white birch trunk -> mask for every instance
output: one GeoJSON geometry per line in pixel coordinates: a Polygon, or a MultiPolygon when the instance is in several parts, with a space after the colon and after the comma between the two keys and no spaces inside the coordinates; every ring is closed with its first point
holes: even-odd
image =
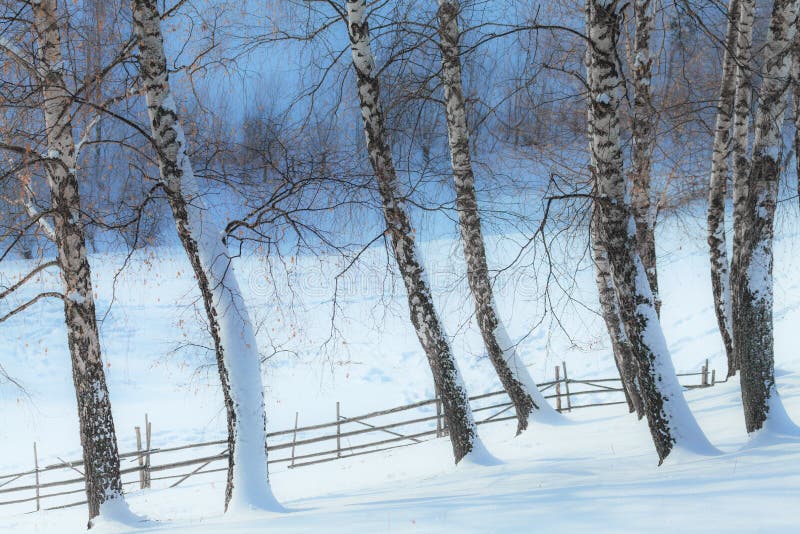
{"type": "Polygon", "coordinates": [[[775,384],[774,366],[772,250],[774,233],[774,216],[782,163],[782,130],[791,76],[792,55],[797,29],[798,0],[775,0],[765,47],[762,77],[763,81],[759,93],[752,158],[746,183],[735,183],[733,187],[746,187],[746,191],[738,191],[741,202],[734,215],[734,225],[742,228],[741,240],[734,245],[734,261],[736,277],[732,280],[737,306],[734,310],[734,348],[740,368],[740,377],[746,428],[750,434],[762,429],[784,431],[789,425],[789,420],[780,401],[775,384]]]}
{"type": "MultiPolygon", "coordinates": [[[[733,152],[734,211],[744,200],[741,195],[747,193],[745,184],[749,169],[749,160],[748,155],[750,110],[752,95],[752,41],[755,12],[755,0],[740,0],[740,12],[737,33],[737,44],[735,50],[737,55],[734,105],[733,152]],[[739,187],[736,186],[739,181],[739,187]]],[[[740,233],[739,228],[735,230],[734,240],[740,233]]]]}
{"type": "Polygon", "coordinates": [[[728,23],[727,27],[720,94],[716,119],[711,168],[707,217],[712,287],[715,311],[726,354],[728,365],[728,376],[735,374],[736,366],[734,362],[732,335],[732,313],[729,265],[725,227],[725,207],[727,184],[730,172],[731,142],[734,103],[736,94],[735,90],[738,32],[740,12],[740,0],[731,0],[728,9],[728,23]]]}
{"type": "MultiPolygon", "coordinates": [[[[733,149],[733,207],[734,211],[733,246],[734,251],[742,247],[743,225],[747,225],[747,208],[746,204],[748,185],[748,177],[750,161],[748,155],[750,111],[752,96],[752,41],[755,11],[755,0],[740,0],[740,14],[736,52],[738,56],[736,72],[736,88],[734,106],[733,149]]],[[[740,369],[733,330],[739,304],[737,300],[739,293],[731,287],[731,312],[733,355],[728,371],[729,377],[740,369]]],[[[733,286],[739,277],[737,261],[733,257],[730,266],[730,285],[733,286]]]]}
{"type": "Polygon", "coordinates": [[[447,424],[456,464],[468,455],[477,462],[489,457],[478,435],[465,386],[445,333],[444,328],[436,312],[422,263],[415,244],[414,233],[403,201],[399,194],[395,169],[385,130],[385,119],[379,96],[380,88],[371,47],[365,0],[346,0],[348,30],[360,104],[370,161],[376,176],[382,200],[383,211],[395,258],[407,291],[410,316],[431,368],[436,389],[442,401],[445,420],[447,424]]]}
{"type": "Polygon", "coordinates": [[[60,26],[56,0],[42,0],[33,4],[33,15],[39,54],[44,114],[48,148],[45,169],[50,188],[53,217],[53,230],[64,289],[64,309],[77,403],[81,442],[85,467],[86,491],[90,523],[108,507],[124,507],[117,442],[101,354],[90,268],[81,218],[81,204],[76,169],[75,141],[72,130],[72,101],[63,76],[60,26]]]}
{"type": "Polygon", "coordinates": [[[635,412],[640,419],[645,416],[644,407],[639,390],[636,383],[636,364],[630,342],[626,336],[620,313],[611,267],[605,247],[602,242],[601,232],[598,227],[601,223],[599,219],[599,211],[595,211],[592,216],[591,229],[592,252],[595,269],[595,277],[602,314],[610,339],[614,357],[630,412],[635,412]]]}
{"type": "Polygon", "coordinates": [[[652,102],[651,90],[653,58],[650,49],[650,38],[653,22],[653,8],[650,0],[635,0],[633,5],[635,20],[634,53],[632,69],[634,104],[632,122],[631,210],[636,224],[636,244],[650,283],[655,301],[656,311],[660,312],[661,303],[659,295],[654,231],[655,213],[651,206],[651,186],[652,156],[654,148],[654,129],[656,114],[652,102]]]}
{"type": "Polygon", "coordinates": [[[795,42],[793,50],[792,75],[792,95],[794,123],[794,149],[796,168],[796,183],[798,200],[800,203],[800,30],[795,37],[795,42]]]}
{"type": "Polygon", "coordinates": [[[597,195],[595,207],[599,214],[599,227],[612,269],[622,320],[637,366],[637,380],[650,430],[659,459],[663,461],[675,447],[707,454],[714,450],[702,432],[689,408],[677,379],[659,320],[646,271],[636,250],[635,227],[626,198],[626,188],[619,132],[619,92],[622,82],[616,61],[616,45],[621,15],[619,1],[587,0],[587,33],[590,40],[589,52],[591,123],[589,127],[593,176],[597,195]]]}
{"type": "MultiPolygon", "coordinates": [[[[636,363],[634,359],[631,345],[625,333],[613,278],[612,269],[603,240],[599,210],[593,209],[590,225],[590,237],[595,274],[595,279],[601,311],[610,340],[614,358],[630,412],[635,412],[640,420],[644,415],[644,407],[636,380],[636,363]]],[[[592,57],[587,47],[585,59],[587,86],[591,87],[593,70],[592,57]]],[[[593,137],[594,118],[591,104],[587,108],[587,126],[589,138],[593,137]]],[[[596,169],[596,164],[589,142],[590,169],[596,169]]],[[[593,175],[593,192],[596,196],[596,180],[593,175]]],[[[586,10],[587,27],[591,24],[586,10]]]]}
{"type": "Polygon", "coordinates": [[[527,428],[529,416],[536,420],[558,420],[557,412],[547,403],[517,352],[498,315],[488,271],[488,267],[475,188],[475,181],[471,158],[462,83],[461,62],[459,48],[460,33],[457,20],[459,9],[457,0],[439,0],[438,18],[442,61],[442,81],[444,89],[450,153],[456,194],[456,200],[461,236],[467,268],[467,277],[475,305],[476,317],[488,355],[503,386],[514,406],[518,421],[518,434],[527,428]]]}
{"type": "Polygon", "coordinates": [[[266,420],[260,361],[254,330],[236,278],[231,258],[223,241],[223,229],[216,221],[209,217],[187,153],[187,142],[170,89],[159,16],[155,2],[151,0],[132,0],[134,24],[139,40],[141,78],[145,90],[152,135],[157,148],[162,183],[172,210],[179,236],[198,280],[215,348],[228,419],[229,468],[225,502],[226,510],[250,508],[280,510],[269,486],[266,444],[266,420]]]}

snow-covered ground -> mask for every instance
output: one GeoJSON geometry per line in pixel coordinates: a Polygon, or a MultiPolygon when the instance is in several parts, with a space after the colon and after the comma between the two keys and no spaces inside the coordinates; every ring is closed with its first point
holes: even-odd
{"type": "MultiPolygon", "coordinates": [[[[674,456],[659,468],[646,427],[618,406],[574,412],[564,426],[535,425],[518,439],[508,423],[482,426],[481,435],[502,466],[452,466],[450,444],[445,438],[388,452],[273,473],[274,493],[290,511],[284,514],[221,517],[224,474],[208,475],[174,489],[154,489],[129,493],[132,510],[155,520],[146,527],[192,532],[403,531],[689,531],[794,532],[800,520],[800,441],[775,441],[748,447],[736,383],[732,382],[686,393],[693,411],[720,455],[711,457],[674,456]]],[[[336,334],[323,348],[319,347],[331,334],[331,275],[338,270],[336,263],[302,258],[289,260],[293,290],[273,295],[271,280],[285,278],[258,259],[241,260],[236,269],[260,325],[259,340],[267,360],[264,377],[270,430],[290,428],[298,411],[301,425],[333,420],[337,400],[346,416],[433,397],[432,383],[426,361],[405,316],[403,293],[389,291],[384,275],[385,253],[375,250],[361,266],[340,279],[336,334]]],[[[179,253],[165,250],[138,256],[113,284],[120,256],[93,257],[99,314],[114,303],[102,324],[103,347],[119,440],[124,451],[135,448],[133,426],[142,424],[145,412],[153,422],[153,445],[159,447],[223,438],[225,425],[213,367],[204,351],[192,344],[204,342],[193,305],[196,295],[187,265],[179,253]]],[[[0,474],[32,467],[32,442],[37,441],[41,464],[81,457],[61,308],[49,302],[0,326],[4,368],[27,388],[27,395],[9,387],[0,387],[0,474]]],[[[530,330],[542,317],[541,290],[522,270],[500,279],[498,298],[511,335],[520,341],[520,351],[538,382],[552,378],[554,365],[566,360],[572,378],[614,376],[614,369],[600,319],[594,314],[594,284],[589,264],[555,296],[560,312],[557,322],[549,312],[541,326],[530,330]]],[[[678,371],[696,371],[707,357],[722,379],[725,367],[711,303],[707,256],[700,226],[688,228],[672,223],[661,228],[659,256],[665,333],[678,371]]],[[[459,252],[450,242],[438,241],[424,247],[434,289],[471,394],[499,389],[471,318],[459,252]]],[[[800,355],[796,352],[799,303],[796,234],[781,238],[776,247],[776,356],[778,384],[790,414],[800,421],[800,355]]],[[[28,515],[0,506],[0,532],[77,532],[86,524],[83,507],[28,515]]],[[[22,263],[3,267],[3,284],[25,268],[22,263]]],[[[117,524],[100,527],[115,532],[129,528],[117,524]]],[[[493,257],[510,258],[513,252],[504,251],[493,257]]]]}

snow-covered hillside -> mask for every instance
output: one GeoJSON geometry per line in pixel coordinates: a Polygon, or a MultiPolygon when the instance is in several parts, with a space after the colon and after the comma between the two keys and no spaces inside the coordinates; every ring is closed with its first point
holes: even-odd
{"type": "MultiPolygon", "coordinates": [[[[800,440],[765,443],[746,448],[736,384],[730,383],[689,393],[689,399],[705,432],[725,452],[715,457],[674,456],[658,468],[646,428],[618,408],[576,412],[569,425],[551,426],[535,425],[520,438],[513,438],[515,427],[510,424],[493,425],[483,432],[484,439],[503,465],[489,467],[470,465],[452,467],[450,445],[446,438],[403,449],[273,474],[272,480],[276,495],[288,507],[288,513],[220,516],[220,500],[224,485],[223,472],[215,483],[198,481],[179,488],[136,491],[128,496],[133,510],[157,520],[143,523],[102,523],[97,532],[128,532],[140,529],[191,532],[533,532],[539,529],[554,532],[795,532],[800,516],[796,507],[800,486],[800,440]]],[[[0,528],[9,532],[80,532],[86,516],[81,508],[0,518],[0,528]]],[[[800,375],[782,373],[779,380],[789,411],[800,413],[800,375]]]]}
{"type": "MultiPolygon", "coordinates": [[[[452,467],[449,441],[442,439],[390,452],[274,473],[274,492],[291,513],[269,516],[221,517],[224,473],[174,489],[154,489],[130,494],[132,509],[157,521],[147,527],[207,532],[252,531],[519,531],[633,531],[790,531],[800,518],[794,502],[800,497],[800,442],[775,442],[747,448],[736,381],[686,394],[705,432],[723,454],[713,457],[675,456],[659,468],[646,427],[618,406],[574,412],[568,425],[534,427],[517,439],[510,424],[481,426],[482,436],[503,465],[452,467]]],[[[377,249],[340,280],[336,327],[340,333],[331,334],[331,290],[338,263],[305,258],[290,260],[292,290],[273,291],[273,279],[282,285],[286,277],[256,258],[241,259],[236,267],[253,313],[258,319],[260,349],[268,357],[264,376],[270,430],[291,428],[297,411],[302,425],[333,420],[337,400],[346,414],[361,413],[433,397],[428,365],[405,315],[403,291],[392,294],[384,273],[385,253],[377,249]]],[[[102,323],[102,341],[119,440],[124,451],[135,449],[133,427],[148,413],[153,423],[153,444],[160,447],[224,437],[225,419],[215,377],[194,308],[196,292],[181,252],[163,250],[136,256],[127,269],[114,280],[122,256],[92,257],[100,317],[114,302],[102,323]]],[[[0,390],[0,474],[32,467],[31,443],[37,441],[41,463],[80,457],[77,423],[62,311],[58,303],[46,303],[0,326],[4,366],[27,390],[26,395],[9,386],[0,390]]],[[[574,282],[553,292],[561,310],[557,322],[549,312],[542,324],[541,288],[520,270],[500,278],[497,297],[512,336],[520,341],[520,351],[538,382],[553,377],[553,366],[566,360],[572,378],[614,376],[615,369],[596,308],[592,269],[586,263],[574,282]]],[[[678,371],[696,371],[707,357],[721,379],[726,366],[712,308],[707,253],[701,229],[672,223],[661,228],[659,256],[665,333],[678,371]]],[[[499,389],[470,314],[460,254],[451,242],[438,241],[423,247],[434,290],[471,394],[499,389]]],[[[797,236],[782,234],[776,245],[776,361],[779,387],[791,415],[800,420],[800,355],[796,352],[800,278],[797,267],[797,236]]],[[[80,529],[86,522],[83,508],[26,515],[10,515],[0,506],[0,530],[17,532],[80,529]]],[[[492,258],[497,266],[513,256],[513,247],[498,247],[492,258]]],[[[2,276],[11,280],[16,274],[6,266],[2,276]]],[[[119,525],[102,525],[109,531],[125,530],[119,525]]]]}

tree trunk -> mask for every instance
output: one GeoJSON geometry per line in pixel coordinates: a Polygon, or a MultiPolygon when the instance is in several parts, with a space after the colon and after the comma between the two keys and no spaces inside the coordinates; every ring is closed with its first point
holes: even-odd
{"type": "Polygon", "coordinates": [[[736,296],[733,321],[734,348],[739,365],[743,404],[747,432],[752,433],[766,426],[769,419],[781,425],[786,418],[775,384],[774,367],[772,249],[774,230],[773,225],[782,161],[782,129],[790,79],[798,9],[798,0],[775,0],[766,43],[762,82],[758,101],[759,105],[755,120],[755,131],[752,160],[746,183],[735,183],[733,187],[746,186],[746,190],[738,192],[743,201],[735,213],[734,225],[743,229],[740,242],[734,244],[734,261],[736,277],[731,282],[736,296]]]}
{"type": "Polygon", "coordinates": [[[71,100],[63,75],[60,28],[56,0],[43,0],[33,4],[33,15],[39,49],[40,68],[42,72],[43,106],[48,148],[45,168],[51,194],[55,239],[64,290],[64,308],[77,402],[81,442],[85,467],[86,490],[90,524],[93,518],[100,514],[104,504],[110,501],[123,498],[117,442],[101,354],[90,268],[87,257],[86,243],[80,214],[81,210],[78,182],[75,172],[75,143],[72,132],[71,100]]]}
{"type": "Polygon", "coordinates": [[[488,355],[506,392],[514,405],[518,421],[517,434],[527,429],[529,417],[537,418],[537,413],[551,417],[557,414],[545,400],[517,353],[498,316],[490,280],[475,188],[475,180],[471,159],[462,84],[458,20],[459,6],[456,0],[439,0],[438,18],[443,70],[441,76],[444,89],[450,153],[456,194],[456,201],[462,242],[467,269],[467,278],[474,301],[476,317],[488,355]]]}
{"type": "MultiPolygon", "coordinates": [[[[738,20],[736,54],[737,53],[734,107],[733,154],[734,210],[745,200],[740,196],[746,193],[745,185],[749,169],[748,148],[748,138],[751,101],[752,63],[752,41],[755,12],[755,0],[740,0],[740,14],[738,20]],[[739,188],[735,186],[739,181],[739,188]]],[[[741,229],[735,229],[734,240],[741,234],[741,229]]]]}
{"type": "Polygon", "coordinates": [[[347,0],[348,29],[360,103],[370,161],[378,183],[387,230],[391,240],[395,258],[407,291],[410,316],[420,342],[426,354],[432,371],[435,387],[442,400],[445,420],[448,427],[456,463],[473,450],[478,452],[482,447],[471,411],[467,392],[441,322],[436,312],[424,270],[417,251],[413,232],[403,199],[399,195],[393,159],[386,135],[384,113],[380,102],[379,87],[370,41],[365,0],[347,0]]]}
{"type": "Polygon", "coordinates": [[[735,95],[736,60],[739,55],[736,50],[738,38],[738,21],[740,14],[740,0],[731,0],[729,4],[722,77],[713,146],[707,217],[711,272],[712,289],[715,311],[726,354],[728,365],[727,377],[735,374],[735,366],[733,354],[731,305],[729,265],[725,227],[725,208],[729,163],[731,152],[731,133],[735,95]]]}
{"type": "Polygon", "coordinates": [[[676,445],[706,453],[712,449],[695,420],[684,398],[674,370],[659,321],[646,272],[637,252],[635,228],[626,199],[626,188],[619,132],[619,89],[622,83],[616,60],[616,46],[621,16],[617,0],[587,0],[587,33],[590,40],[589,53],[590,138],[592,171],[596,194],[595,204],[601,240],[605,247],[611,267],[623,324],[637,367],[637,380],[650,430],[659,459],[663,461],[676,445]]]}
{"type": "Polygon", "coordinates": [[[792,93],[794,121],[794,148],[796,167],[796,182],[798,201],[800,201],[800,32],[796,33],[793,51],[792,72],[792,93]]]}
{"type": "Polygon", "coordinates": [[[631,209],[636,225],[636,237],[637,249],[643,263],[653,295],[657,313],[660,313],[661,301],[659,296],[654,231],[655,215],[651,206],[651,184],[652,156],[654,147],[653,128],[656,116],[651,97],[652,65],[653,61],[650,50],[650,37],[653,21],[651,0],[635,0],[633,5],[635,21],[634,56],[632,72],[634,96],[634,105],[632,123],[631,209]]]}
{"type": "Polygon", "coordinates": [[[134,25],[139,41],[141,78],[145,89],[152,134],[158,153],[161,181],[172,210],[178,234],[198,282],[214,345],[227,416],[229,465],[224,508],[280,508],[270,490],[267,465],[265,408],[259,355],[254,332],[235,274],[230,257],[222,239],[222,228],[208,216],[186,149],[186,139],[170,89],[157,4],[151,0],[132,0],[134,25]]]}
{"type": "MultiPolygon", "coordinates": [[[[644,418],[644,405],[636,381],[636,363],[633,356],[632,348],[624,330],[611,267],[605,245],[602,240],[601,223],[599,216],[599,211],[594,209],[590,222],[590,236],[596,283],[601,311],[609,336],[615,362],[630,413],[636,412],[639,419],[644,418]]],[[[591,86],[593,69],[592,56],[587,48],[585,58],[587,84],[591,86]]],[[[594,122],[591,104],[587,109],[587,123],[589,138],[593,136],[592,126],[594,122]]],[[[596,165],[590,144],[590,168],[594,169],[596,165]]],[[[587,9],[587,28],[590,23],[587,9]]]]}
{"type": "MultiPolygon", "coordinates": [[[[744,225],[750,224],[748,220],[747,196],[749,167],[750,163],[748,155],[752,70],[752,40],[755,11],[755,0],[740,0],[740,14],[736,52],[738,56],[736,72],[736,85],[734,105],[733,148],[733,207],[734,211],[733,242],[734,251],[742,247],[744,225]]],[[[740,293],[731,288],[731,309],[733,357],[729,364],[728,377],[740,369],[741,363],[738,359],[739,353],[735,346],[734,323],[740,306],[737,300],[740,293]]],[[[733,258],[731,262],[730,281],[732,287],[740,277],[738,263],[733,258]]]]}
{"type": "Polygon", "coordinates": [[[620,314],[611,268],[599,228],[599,212],[595,210],[592,216],[591,227],[591,235],[593,259],[595,267],[595,275],[602,315],[610,338],[614,357],[630,412],[635,412],[640,420],[644,415],[644,406],[636,382],[636,366],[631,345],[625,333],[620,314]]]}

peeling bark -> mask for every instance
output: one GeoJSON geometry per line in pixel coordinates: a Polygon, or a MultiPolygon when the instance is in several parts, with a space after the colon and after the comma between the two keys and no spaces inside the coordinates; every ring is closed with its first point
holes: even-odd
{"type": "Polygon", "coordinates": [[[729,265],[725,227],[725,207],[727,183],[730,172],[729,160],[731,156],[732,140],[731,134],[735,96],[735,91],[738,32],[740,12],[740,0],[731,0],[728,9],[728,18],[720,93],[715,127],[707,213],[708,240],[710,257],[712,289],[715,311],[726,354],[728,365],[728,376],[735,374],[736,366],[734,362],[732,331],[732,315],[729,265]]]}
{"type": "Polygon", "coordinates": [[[76,168],[75,142],[72,131],[71,98],[63,77],[61,39],[56,0],[42,0],[33,4],[33,15],[39,50],[40,69],[43,74],[42,89],[44,114],[48,149],[45,168],[51,196],[54,235],[64,290],[64,308],[77,402],[81,442],[85,467],[86,491],[90,521],[99,514],[104,503],[123,498],[117,442],[101,354],[90,268],[87,256],[86,241],[81,219],[81,205],[76,168]]]}
{"type": "Polygon", "coordinates": [[[621,16],[618,0],[587,0],[587,32],[590,42],[588,54],[590,112],[589,134],[591,151],[591,172],[595,187],[595,207],[599,233],[610,263],[625,334],[630,343],[637,371],[637,383],[655,448],[660,460],[664,460],[676,445],[706,453],[711,447],[696,422],[684,398],[673,367],[656,311],[650,285],[636,247],[636,229],[626,197],[626,187],[619,130],[619,92],[622,82],[616,61],[616,47],[621,16]]]}
{"type": "Polygon", "coordinates": [[[746,182],[734,182],[734,187],[747,189],[737,191],[740,202],[734,215],[734,225],[742,229],[740,241],[734,243],[734,276],[732,283],[736,306],[734,310],[733,327],[735,357],[740,366],[740,377],[746,428],[750,434],[765,426],[772,417],[782,418],[784,414],[775,384],[774,365],[772,250],[774,231],[774,216],[782,163],[782,129],[791,76],[792,54],[797,28],[798,0],[775,0],[766,42],[762,76],[763,80],[759,93],[752,158],[746,182]]]}
{"type": "Polygon", "coordinates": [[[460,35],[457,18],[459,11],[458,3],[453,0],[439,0],[438,18],[439,22],[440,48],[442,56],[442,81],[444,89],[450,153],[453,172],[460,231],[467,269],[467,279],[474,300],[476,317],[489,358],[492,363],[504,389],[513,403],[518,421],[517,434],[527,429],[529,417],[536,418],[537,411],[551,416],[556,413],[547,403],[516,351],[497,313],[488,267],[475,188],[475,179],[472,165],[463,91],[459,42],[460,35]]]}
{"type": "Polygon", "coordinates": [[[171,93],[159,16],[156,0],[132,0],[134,27],[139,40],[141,78],[145,89],[152,136],[157,149],[161,181],[174,217],[177,231],[198,283],[213,342],[226,411],[228,430],[228,476],[225,495],[225,508],[238,507],[276,508],[277,504],[270,490],[267,466],[266,435],[266,421],[259,355],[254,331],[226,248],[222,240],[223,232],[217,223],[205,214],[207,209],[199,190],[187,152],[187,144],[175,101],[171,93]]]}
{"type": "Polygon", "coordinates": [[[447,424],[456,463],[481,445],[471,410],[467,392],[441,322],[436,312],[428,283],[415,243],[414,234],[404,201],[400,196],[393,159],[386,135],[384,114],[380,100],[380,89],[371,48],[365,0],[347,0],[348,30],[369,157],[379,187],[385,221],[397,264],[407,291],[410,316],[419,340],[426,354],[433,376],[435,387],[442,400],[444,415],[447,424]]]}

